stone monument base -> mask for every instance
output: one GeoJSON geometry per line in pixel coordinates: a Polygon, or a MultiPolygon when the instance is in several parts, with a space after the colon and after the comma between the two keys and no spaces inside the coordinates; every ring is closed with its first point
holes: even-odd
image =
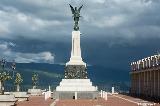
{"type": "Polygon", "coordinates": [[[40,89],[28,89],[28,94],[30,94],[32,96],[38,96],[42,95],[42,90],[40,89]]]}
{"type": "Polygon", "coordinates": [[[93,86],[91,81],[89,80],[91,79],[62,79],[62,81],[61,81],[59,86],[56,87],[56,91],[54,93],[55,99],[95,99],[99,96],[98,95],[97,87],[93,86]]]}
{"type": "Polygon", "coordinates": [[[61,91],[58,91],[54,92],[54,97],[52,98],[57,99],[76,99],[74,100],[81,99],[97,99],[98,97],[98,92],[96,91],[89,91],[91,92],[88,91],[84,92],[86,91],[73,92],[75,91],[66,92],[68,91],[63,91],[59,92],[61,91]]]}
{"type": "Polygon", "coordinates": [[[13,96],[15,95],[0,95],[0,106],[15,106],[17,99],[13,96]]]}
{"type": "Polygon", "coordinates": [[[18,101],[27,101],[29,97],[29,95],[27,95],[27,92],[11,92],[10,94],[14,95],[16,99],[17,97],[18,101]]]}

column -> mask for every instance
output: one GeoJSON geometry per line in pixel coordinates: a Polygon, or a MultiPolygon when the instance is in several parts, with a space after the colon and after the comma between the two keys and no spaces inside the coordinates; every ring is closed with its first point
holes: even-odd
{"type": "Polygon", "coordinates": [[[156,84],[155,89],[155,93],[157,98],[158,96],[158,70],[154,70],[156,71],[155,77],[156,75],[156,81],[155,86],[156,84]]]}
{"type": "Polygon", "coordinates": [[[146,87],[147,91],[146,89],[147,93],[146,91],[148,97],[149,93],[148,88],[149,90],[148,86],[149,88],[149,72],[147,70],[147,84],[146,82],[147,86],[146,87]]]}
{"type": "Polygon", "coordinates": [[[137,61],[136,65],[137,63],[137,72],[139,69],[139,61],[137,61]]]}
{"type": "Polygon", "coordinates": [[[81,54],[80,41],[80,31],[72,31],[72,49],[71,56],[79,56],[77,57],[81,58],[81,54]]]}
{"type": "Polygon", "coordinates": [[[142,94],[141,93],[141,73],[139,71],[138,76],[138,95],[142,94]]]}
{"type": "Polygon", "coordinates": [[[147,59],[146,57],[144,61],[145,65],[144,68],[146,69],[148,66],[147,59]]]}
{"type": "Polygon", "coordinates": [[[154,72],[155,71],[151,70],[151,94],[152,98],[154,94],[154,72]]]}
{"type": "Polygon", "coordinates": [[[149,69],[151,65],[150,62],[150,57],[148,57],[148,65],[149,69]]]}
{"type": "Polygon", "coordinates": [[[131,65],[131,73],[133,70],[133,63],[131,63],[130,67],[131,65]]]}
{"type": "Polygon", "coordinates": [[[136,94],[137,88],[135,87],[137,87],[136,83],[137,85],[136,73],[134,73],[134,94],[136,94]]]}
{"type": "Polygon", "coordinates": [[[107,94],[107,92],[105,92],[105,100],[107,100],[108,99],[107,94]]]}
{"type": "Polygon", "coordinates": [[[141,87],[140,85],[141,89],[141,93],[143,96],[144,84],[144,72],[141,72],[141,78],[140,76],[141,80],[141,87]]]}
{"type": "Polygon", "coordinates": [[[77,100],[77,92],[75,92],[75,100],[77,100]]]}
{"type": "Polygon", "coordinates": [[[100,95],[102,99],[102,95],[103,91],[101,90],[100,95]]]}
{"type": "Polygon", "coordinates": [[[140,73],[142,74],[141,77],[142,75],[141,82],[142,94],[144,94],[144,72],[140,73]]]}
{"type": "Polygon", "coordinates": [[[105,91],[103,91],[102,94],[103,95],[102,98],[105,98],[105,91]]]}
{"type": "Polygon", "coordinates": [[[145,68],[145,61],[146,60],[142,59],[143,69],[145,68]]]}
{"type": "Polygon", "coordinates": [[[151,63],[151,67],[155,66],[154,65],[154,59],[152,55],[150,59],[151,63]]]}
{"type": "Polygon", "coordinates": [[[137,73],[135,73],[135,94],[137,94],[138,90],[138,80],[137,73]]]}
{"type": "Polygon", "coordinates": [[[154,75],[153,76],[153,82],[154,80],[153,85],[153,95],[155,98],[156,92],[156,77],[155,73],[156,75],[156,70],[152,70],[154,75]]]}
{"type": "Polygon", "coordinates": [[[112,94],[114,94],[114,87],[112,87],[112,94]]]}
{"type": "Polygon", "coordinates": [[[131,85],[130,92],[132,95],[133,83],[133,73],[131,73],[130,76],[131,85]]]}
{"type": "Polygon", "coordinates": [[[141,78],[140,76],[141,80],[141,93],[143,96],[144,84],[144,75],[143,74],[145,73],[141,72],[141,78]]]}
{"type": "Polygon", "coordinates": [[[151,75],[151,71],[149,71],[149,84],[150,96],[152,95],[152,84],[151,75]]]}
{"type": "Polygon", "coordinates": [[[158,56],[159,55],[155,56],[156,60],[156,67],[158,64],[158,56]]]}
{"type": "Polygon", "coordinates": [[[160,97],[160,70],[158,70],[158,97],[160,97]]]}
{"type": "Polygon", "coordinates": [[[46,92],[44,93],[45,97],[45,101],[46,100],[50,97],[48,97],[48,92],[46,92]]]}
{"type": "Polygon", "coordinates": [[[144,82],[143,89],[144,87],[143,92],[143,93],[146,97],[146,72],[144,70],[144,82]]]}
{"type": "Polygon", "coordinates": [[[136,74],[134,72],[134,94],[136,94],[136,74]]]}
{"type": "Polygon", "coordinates": [[[49,91],[51,91],[51,88],[49,84],[49,91]]]}
{"type": "Polygon", "coordinates": [[[136,93],[138,96],[139,92],[139,73],[136,73],[136,93]]]}

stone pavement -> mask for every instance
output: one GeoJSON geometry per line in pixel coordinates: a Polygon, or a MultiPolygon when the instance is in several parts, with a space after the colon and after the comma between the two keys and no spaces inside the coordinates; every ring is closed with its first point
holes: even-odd
{"type": "Polygon", "coordinates": [[[113,96],[118,98],[121,99],[134,103],[138,105],[139,106],[160,106],[160,104],[157,104],[153,102],[146,101],[142,99],[131,97],[132,96],[123,95],[117,94],[119,95],[113,95],[113,96]]]}
{"type": "Polygon", "coordinates": [[[45,102],[44,96],[31,96],[30,98],[29,96],[29,101],[18,102],[17,105],[18,106],[50,106],[50,104],[55,100],[51,99],[47,99],[45,102]]]}
{"type": "MultiPolygon", "coordinates": [[[[104,99],[92,100],[61,100],[57,102],[55,106],[147,106],[153,106],[153,105],[153,103],[145,101],[145,102],[144,101],[144,100],[134,98],[129,96],[119,95],[108,95],[108,99],[106,102],[104,99]],[[150,105],[141,104],[139,103],[149,103],[150,105]],[[138,104],[138,103],[140,104],[138,105],[138,104]]],[[[160,106],[160,104],[155,104],[154,106],[159,106],[160,106]]]]}
{"type": "Polygon", "coordinates": [[[69,100],[62,100],[58,102],[57,103],[55,106],[138,106],[136,104],[124,101],[120,99],[116,98],[109,98],[108,101],[103,100],[105,99],[91,100],[75,100],[77,101],[69,100]]]}
{"type": "MultiPolygon", "coordinates": [[[[98,98],[100,99],[90,100],[61,100],[57,101],[55,105],[53,106],[138,106],[137,102],[138,103],[141,102],[141,103],[145,101],[140,99],[139,99],[128,96],[122,95],[108,95],[108,99],[106,102],[104,99],[98,98]]],[[[33,96],[29,98],[29,101],[19,102],[18,101],[17,106],[51,106],[49,105],[53,104],[54,100],[53,99],[49,99],[45,101],[44,98],[44,96],[33,96]]],[[[160,106],[160,104],[155,104],[157,105],[153,105],[156,106],[160,106]]],[[[145,106],[150,106],[148,105],[144,105],[145,106]]],[[[140,106],[144,106],[143,105],[139,105],[140,106]]],[[[151,106],[153,106],[152,104],[151,106]]]]}
{"type": "Polygon", "coordinates": [[[104,99],[90,100],[61,100],[57,102],[55,106],[138,106],[134,103],[132,103],[116,97],[110,95],[109,94],[108,99],[106,102],[104,99]]]}

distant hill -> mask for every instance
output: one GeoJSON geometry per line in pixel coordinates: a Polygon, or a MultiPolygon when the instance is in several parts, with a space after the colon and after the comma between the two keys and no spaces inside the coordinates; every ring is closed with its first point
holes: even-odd
{"type": "MultiPolygon", "coordinates": [[[[46,86],[50,85],[55,88],[55,86],[57,86],[63,77],[64,71],[64,65],[55,64],[39,63],[17,63],[17,67],[16,70],[21,73],[24,79],[23,85],[28,85],[28,86],[32,84],[31,77],[33,72],[38,73],[39,75],[39,86],[44,87],[48,87],[46,86]]],[[[116,86],[117,89],[125,90],[125,91],[129,89],[129,72],[123,71],[125,70],[112,69],[101,66],[89,66],[87,67],[88,73],[88,75],[91,80],[92,80],[93,84],[98,86],[99,88],[103,89],[110,90],[112,85],[116,86]]],[[[8,84],[11,84],[12,81],[9,81],[8,84]]]]}

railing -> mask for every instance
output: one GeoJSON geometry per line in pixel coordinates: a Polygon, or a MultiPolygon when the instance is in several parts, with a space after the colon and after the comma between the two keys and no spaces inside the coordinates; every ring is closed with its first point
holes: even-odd
{"type": "Polygon", "coordinates": [[[131,65],[131,71],[138,71],[146,69],[148,69],[156,67],[160,67],[160,55],[153,55],[155,56],[148,57],[135,62],[132,62],[131,65]]]}

